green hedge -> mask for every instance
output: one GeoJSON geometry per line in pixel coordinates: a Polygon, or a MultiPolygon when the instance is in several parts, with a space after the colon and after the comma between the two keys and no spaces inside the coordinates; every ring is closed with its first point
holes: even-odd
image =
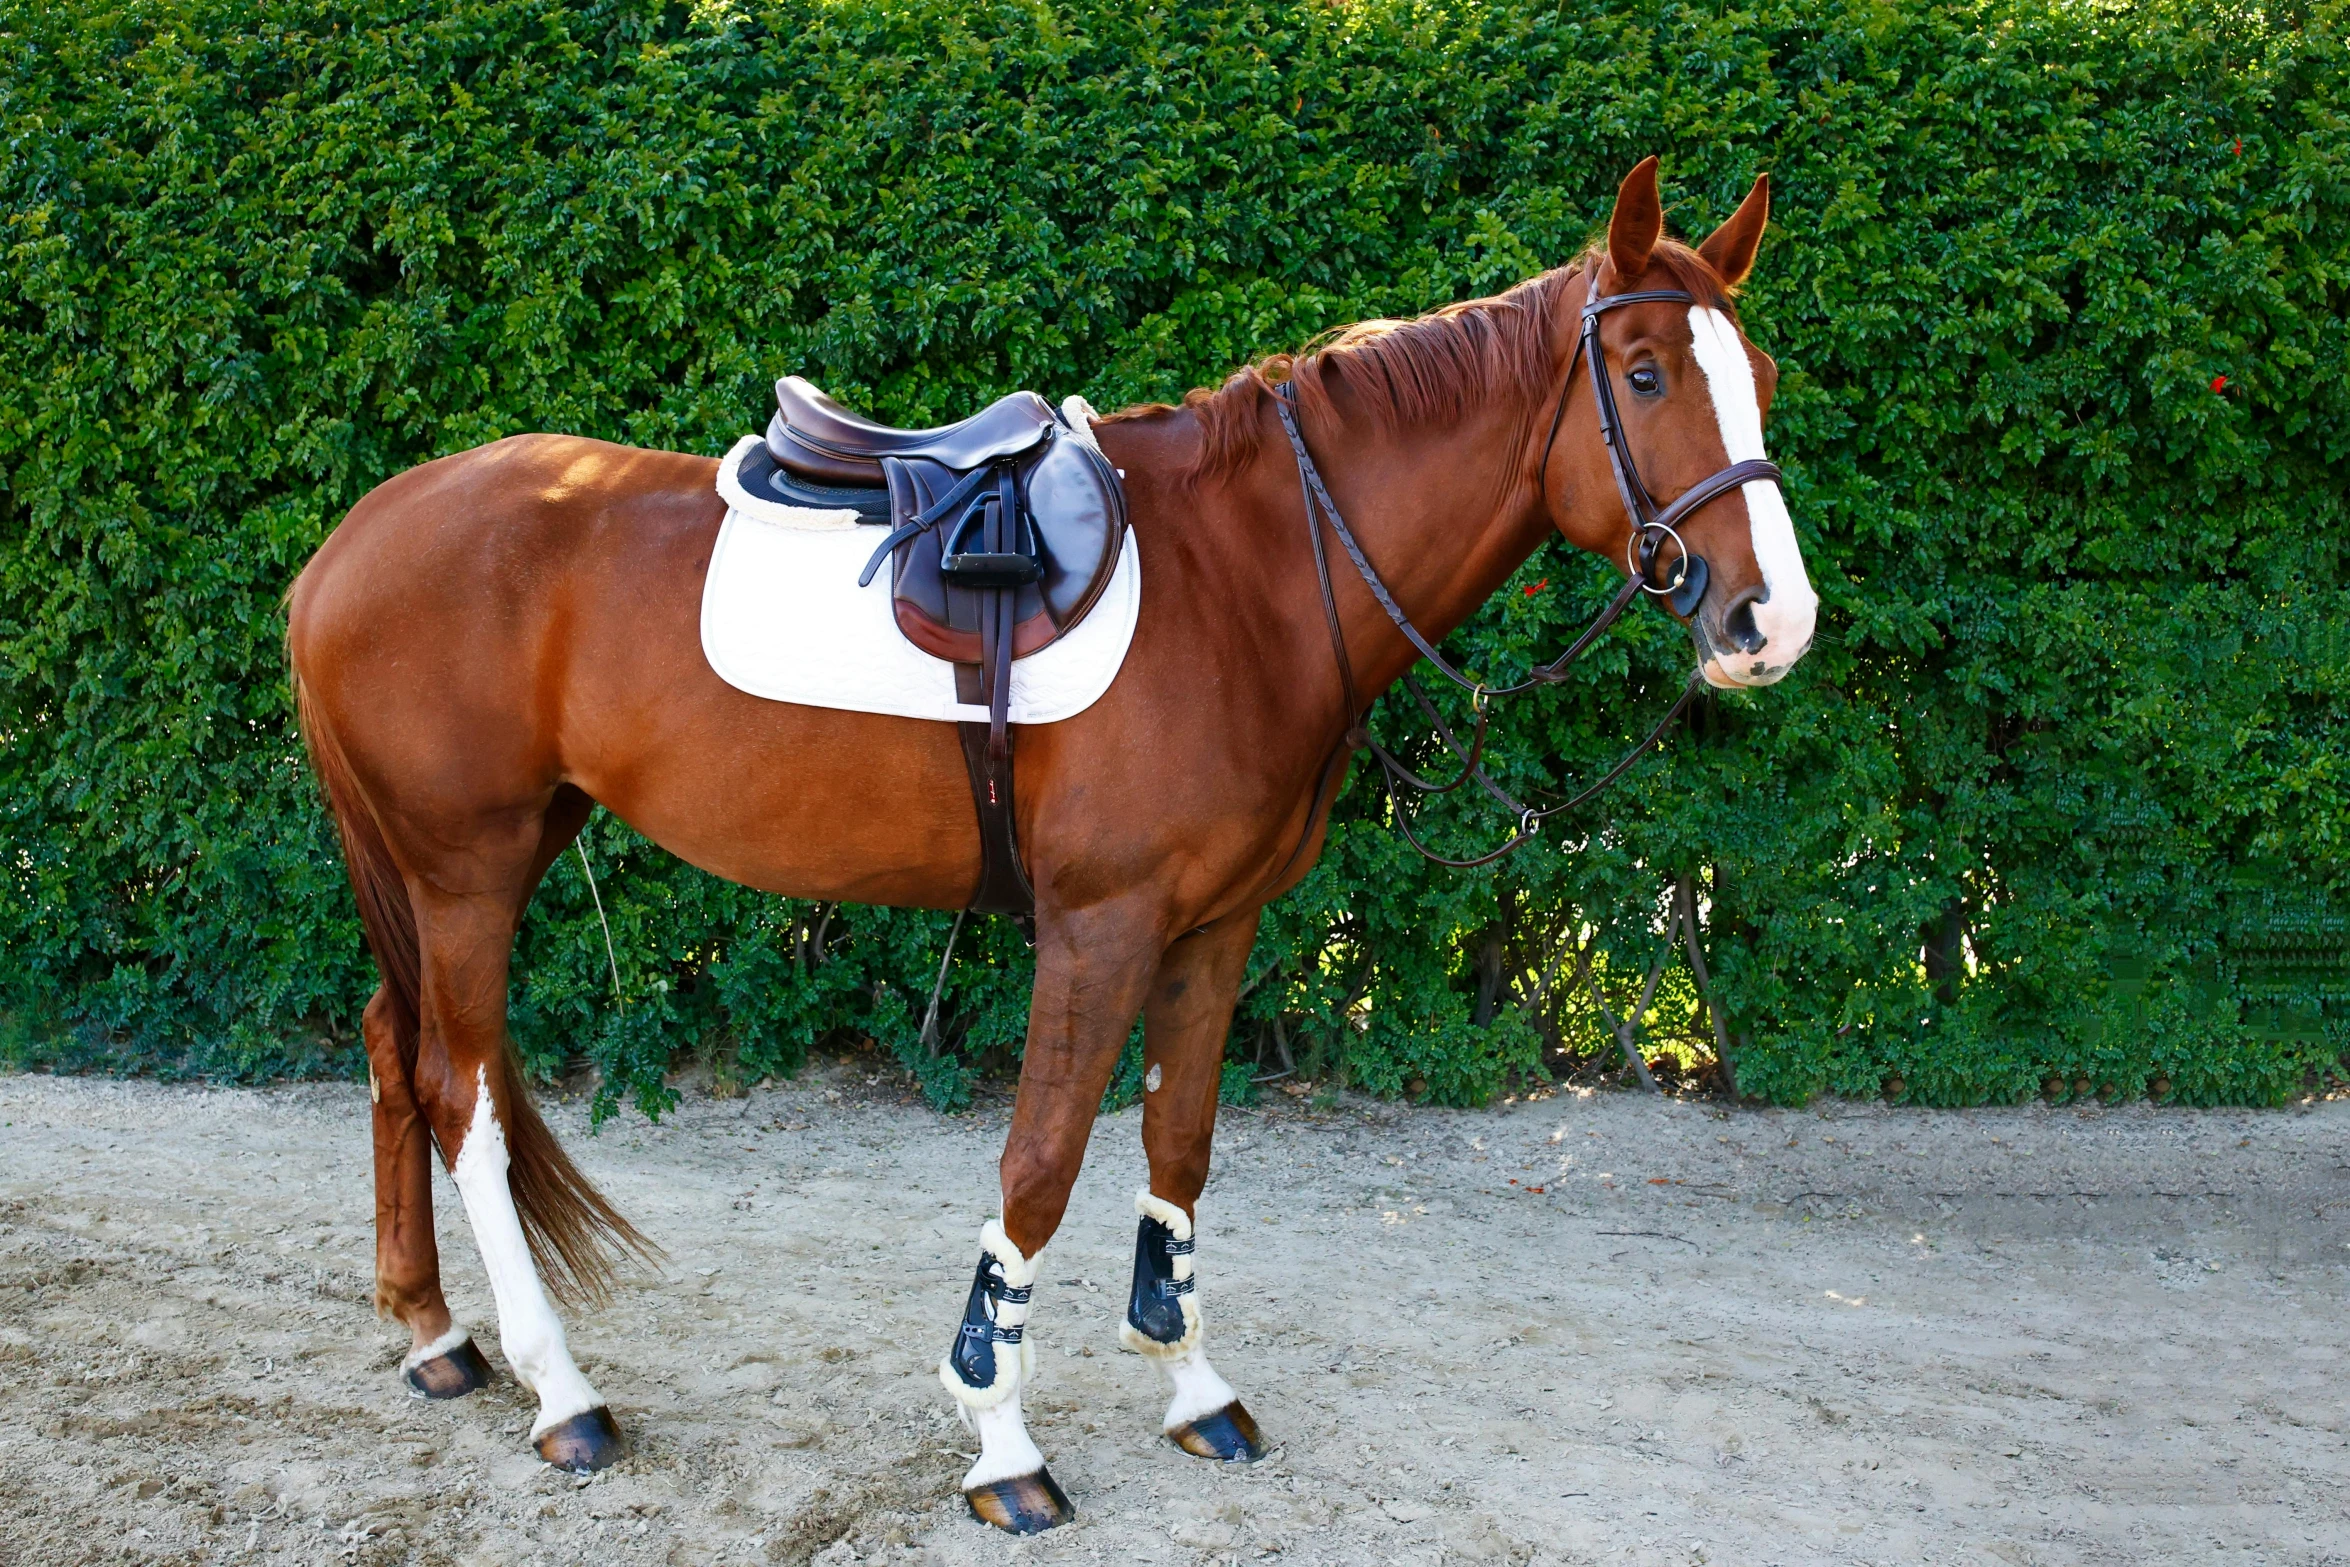
{"type": "MultiPolygon", "coordinates": [[[[764,419],[769,378],[796,369],[884,417],[936,420],[1017,385],[1119,403],[1170,396],[1335,323],[1491,292],[1575,251],[1638,156],[1661,153],[1672,223],[1700,236],[1767,167],[1777,210],[1745,315],[1784,370],[1773,435],[1825,607],[1817,651],[1778,689],[1719,698],[1594,819],[1487,873],[1430,871],[1397,845],[1358,775],[1321,867],[1269,917],[1234,1040],[1233,1088],[1275,1070],[1462,1103],[1612,1051],[1592,990],[1621,1012],[1657,953],[1667,885],[1692,884],[1743,1090],[1787,1101],[1821,1091],[1957,1103],[2079,1091],[2272,1102],[2337,1069],[2349,1032],[2344,462],[2350,447],[2350,63],[2343,6],[1794,0],[1727,12],[1645,0],[1193,5],[897,0],[670,6],[554,0],[55,0],[0,12],[0,823],[0,1057],[229,1076],[343,1067],[371,974],[289,718],[279,600],[294,571],[362,492],[423,459],[523,429],[564,430],[713,453],[764,419]]],[[[620,954],[618,1008],[579,859],[559,861],[531,914],[516,965],[515,1032],[539,1070],[583,1054],[648,1109],[684,1052],[736,1077],[788,1070],[825,1037],[876,1038],[949,1104],[1017,1056],[1028,960],[998,921],[965,937],[935,1050],[918,1039],[945,917],[783,902],[711,882],[599,816],[587,837],[620,954]]],[[[1686,640],[1647,613],[1573,687],[1512,706],[1494,743],[1518,785],[1559,787],[1632,739],[1681,678],[1686,640]]],[[[1606,568],[1550,548],[1453,645],[1478,670],[1509,674],[1597,604],[1606,568]]],[[[1677,959],[1662,974],[1647,1049],[1694,1062],[1714,1031],[1677,959]]],[[[1437,814],[1429,830],[1463,847],[1503,824],[1437,814]]]]}

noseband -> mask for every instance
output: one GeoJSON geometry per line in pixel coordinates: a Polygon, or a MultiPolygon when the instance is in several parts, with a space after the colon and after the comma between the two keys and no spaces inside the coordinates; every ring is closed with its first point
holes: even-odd
{"type": "MultiPolygon", "coordinates": [[[[1275,408],[1297,459],[1318,580],[1349,715],[1347,750],[1368,750],[1380,764],[1398,829],[1415,850],[1436,864],[1469,869],[1492,862],[1530,842],[1546,818],[1576,808],[1612,784],[1676,722],[1701,685],[1702,671],[1694,671],[1663,719],[1603,776],[1570,798],[1539,808],[1525,805],[1495,783],[1480,765],[1490,699],[1564,681],[1566,668],[1618,619],[1640,591],[1668,598],[1675,613],[1687,618],[1703,599],[1709,575],[1705,559],[1690,552],[1676,527],[1706,503],[1753,480],[1781,481],[1781,469],[1766,460],[1743,460],[1721,469],[1661,507],[1643,482],[1624,433],[1601,343],[1601,319],[1611,310],[1646,302],[1697,304],[1693,294],[1675,288],[1599,296],[1594,266],[1581,314],[1581,331],[1559,392],[1537,473],[1538,494],[1547,494],[1547,469],[1572,389],[1576,362],[1587,360],[1599,429],[1632,531],[1626,545],[1627,582],[1564,653],[1511,686],[1491,687],[1457,671],[1405,615],[1362,550],[1323,482],[1297,425],[1294,388],[1286,382],[1274,387],[1275,408]],[[1401,682],[1463,767],[1450,783],[1435,783],[1413,771],[1368,732],[1343,637],[1319,518],[1323,516],[1380,607],[1420,654],[1450,681],[1471,693],[1477,723],[1470,743],[1464,747],[1409,672],[1401,682]],[[1504,845],[1475,859],[1453,860],[1433,852],[1417,838],[1396,792],[1399,786],[1420,794],[1445,794],[1472,780],[1517,817],[1516,832],[1504,845]],[[1679,553],[1671,582],[1655,583],[1657,557],[1668,538],[1679,553]]],[[[1326,766],[1306,828],[1310,828],[1342,750],[1326,766]]]]}

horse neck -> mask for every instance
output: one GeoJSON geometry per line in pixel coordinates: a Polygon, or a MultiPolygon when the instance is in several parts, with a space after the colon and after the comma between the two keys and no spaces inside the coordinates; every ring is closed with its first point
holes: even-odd
{"type": "MultiPolygon", "coordinates": [[[[1401,429],[1383,420],[1326,416],[1306,436],[1317,466],[1359,544],[1400,610],[1430,643],[1436,643],[1470,617],[1540,545],[1550,530],[1536,490],[1522,471],[1528,424],[1527,410],[1497,402],[1438,425],[1401,429]]],[[[1377,603],[1325,521],[1322,531],[1358,696],[1366,703],[1401,677],[1421,655],[1377,603]]],[[[1285,439],[1267,446],[1272,462],[1295,465],[1285,439]]]]}

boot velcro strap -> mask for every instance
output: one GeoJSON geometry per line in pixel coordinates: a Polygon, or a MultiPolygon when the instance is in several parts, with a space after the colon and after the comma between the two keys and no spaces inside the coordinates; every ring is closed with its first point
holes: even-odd
{"type": "Polygon", "coordinates": [[[1195,1278],[1171,1279],[1158,1282],[1157,1289],[1161,1295],[1167,1297],[1176,1297],[1192,1293],[1195,1285],[1195,1278]]]}
{"type": "Polygon", "coordinates": [[[1007,1327],[991,1323],[975,1321],[966,1321],[960,1330],[963,1336],[976,1339],[983,1338],[1002,1343],[1018,1343],[1023,1340],[1024,1324],[1007,1327]]]}
{"type": "Polygon", "coordinates": [[[1027,1304],[1032,1298],[1033,1286],[1014,1287],[1003,1284],[991,1276],[988,1292],[991,1297],[1000,1302],[1008,1304],[1027,1304]]]}
{"type": "Polygon", "coordinates": [[[1196,1242],[1194,1238],[1174,1239],[1171,1236],[1164,1246],[1164,1253],[1169,1256],[1186,1255],[1194,1254],[1196,1242]]]}

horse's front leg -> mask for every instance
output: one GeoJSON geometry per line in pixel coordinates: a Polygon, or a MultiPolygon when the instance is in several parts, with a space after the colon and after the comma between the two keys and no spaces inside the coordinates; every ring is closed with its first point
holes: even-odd
{"type": "Polygon", "coordinates": [[[1145,1009],[1144,1143],[1149,1165],[1149,1189],[1136,1197],[1139,1220],[1134,1271],[1122,1339],[1161,1368],[1173,1392],[1162,1422],[1163,1432],[1187,1453],[1225,1461],[1255,1461],[1267,1450],[1254,1419],[1206,1356],[1202,1311],[1195,1296],[1195,1206],[1208,1174],[1225,1041],[1260,915],[1250,910],[1173,944],[1160,964],[1145,1009]]]}
{"type": "Polygon", "coordinates": [[[1075,1516],[1025,1427],[1021,1393],[1034,1374],[1034,1355],[1026,1331],[1039,1254],[1059,1225],[1106,1087],[1165,947],[1165,924],[1157,906],[1130,902],[1079,911],[1040,911],[1030,1026],[1013,1119],[1001,1165],[1002,1215],[982,1228],[980,1261],[957,1335],[939,1369],[940,1378],[980,1440],[981,1452],[961,1484],[974,1516],[1013,1533],[1035,1533],[1075,1516]]]}

